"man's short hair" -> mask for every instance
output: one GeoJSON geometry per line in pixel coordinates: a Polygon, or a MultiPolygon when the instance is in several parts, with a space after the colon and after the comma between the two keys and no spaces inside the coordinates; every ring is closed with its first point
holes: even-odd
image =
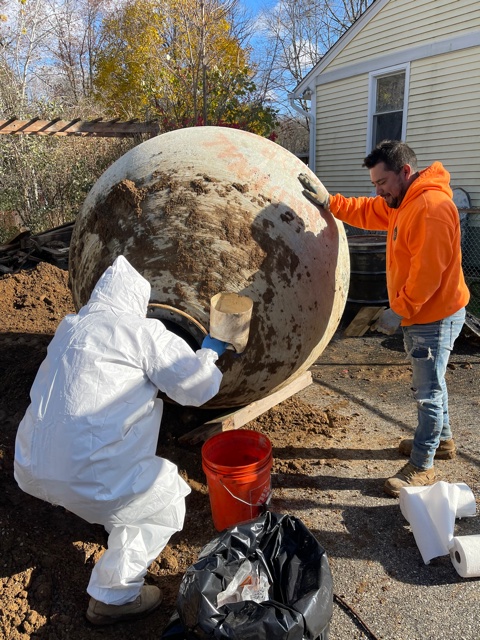
{"type": "Polygon", "coordinates": [[[417,157],[413,150],[404,142],[393,140],[383,140],[366,156],[362,166],[371,169],[379,163],[383,162],[388,170],[399,173],[405,164],[411,165],[413,171],[417,171],[417,157]]]}

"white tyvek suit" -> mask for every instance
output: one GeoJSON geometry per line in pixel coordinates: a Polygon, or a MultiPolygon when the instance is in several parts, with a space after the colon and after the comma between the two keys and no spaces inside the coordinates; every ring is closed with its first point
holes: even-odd
{"type": "Polygon", "coordinates": [[[59,325],[31,389],[31,403],[19,427],[16,441],[14,474],[20,488],[29,494],[63,507],[90,522],[103,524],[109,533],[108,548],[94,568],[87,590],[91,596],[108,604],[121,604],[133,600],[139,593],[148,567],[164,548],[172,534],[182,529],[185,513],[185,496],[191,491],[172,463],[155,455],[163,404],[157,397],[158,388],[181,405],[199,406],[218,393],[222,375],[215,363],[218,354],[208,348],[193,352],[185,341],[168,331],[160,321],[145,318],[151,289],[149,283],[120,255],[99,280],[88,303],[76,314],[65,317],[59,325]]]}

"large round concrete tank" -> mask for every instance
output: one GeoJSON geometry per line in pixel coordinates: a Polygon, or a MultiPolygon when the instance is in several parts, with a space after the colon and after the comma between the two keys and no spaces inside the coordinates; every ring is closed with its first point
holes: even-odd
{"type": "Polygon", "coordinates": [[[226,408],[243,406],[279,390],[305,371],[320,355],[336,330],[345,306],[349,282],[349,252],[343,225],[326,212],[321,212],[303,196],[298,174],[307,172],[314,181],[316,177],[297,157],[273,142],[253,134],[223,127],[196,127],[170,132],[148,140],[128,152],[107,169],[90,191],[76,220],[71,243],[69,269],[74,303],[78,309],[86,303],[99,277],[119,254],[123,254],[152,285],[152,302],[165,308],[172,323],[198,339],[198,328],[208,330],[210,301],[212,296],[222,291],[234,292],[251,297],[254,303],[248,346],[240,356],[228,351],[218,363],[224,374],[219,394],[205,406],[209,408],[226,408]]]}

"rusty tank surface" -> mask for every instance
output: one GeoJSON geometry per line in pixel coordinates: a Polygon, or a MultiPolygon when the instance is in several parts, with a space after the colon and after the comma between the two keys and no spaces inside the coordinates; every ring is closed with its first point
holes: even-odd
{"type": "Polygon", "coordinates": [[[219,394],[205,408],[235,408],[254,402],[284,387],[309,368],[321,354],[337,328],[345,306],[349,284],[349,250],[342,224],[329,213],[318,209],[303,196],[298,174],[307,173],[315,183],[316,176],[294,155],[273,142],[250,133],[222,127],[197,127],[168,132],[136,146],[110,166],[91,189],[76,219],[70,246],[70,285],[77,310],[86,303],[97,280],[118,255],[123,254],[152,285],[152,296],[148,314],[161,320],[197,348],[208,328],[211,297],[220,292],[228,291],[251,297],[254,304],[247,347],[240,355],[227,350],[218,363],[224,375],[219,394]]]}

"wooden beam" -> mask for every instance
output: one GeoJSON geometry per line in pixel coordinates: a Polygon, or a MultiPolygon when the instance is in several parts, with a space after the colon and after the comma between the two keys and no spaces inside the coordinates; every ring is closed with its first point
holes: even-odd
{"type": "Polygon", "coordinates": [[[348,337],[357,337],[363,336],[379,317],[386,308],[385,306],[380,307],[376,306],[370,306],[368,307],[362,307],[356,316],[345,330],[344,335],[348,337]]]}
{"type": "Polygon", "coordinates": [[[233,412],[207,422],[195,429],[179,437],[178,442],[186,444],[196,444],[204,441],[214,434],[224,431],[240,428],[275,406],[311,384],[312,382],[312,373],[308,371],[302,374],[283,388],[259,401],[254,402],[233,412]]]}
{"type": "Polygon", "coordinates": [[[159,135],[159,125],[156,121],[144,122],[119,122],[118,119],[110,121],[95,120],[91,121],[84,121],[77,119],[66,121],[57,119],[51,120],[43,120],[36,118],[28,120],[11,119],[5,120],[0,120],[0,134],[16,135],[20,134],[29,135],[64,136],[117,137],[124,137],[142,134],[159,135]]]}

